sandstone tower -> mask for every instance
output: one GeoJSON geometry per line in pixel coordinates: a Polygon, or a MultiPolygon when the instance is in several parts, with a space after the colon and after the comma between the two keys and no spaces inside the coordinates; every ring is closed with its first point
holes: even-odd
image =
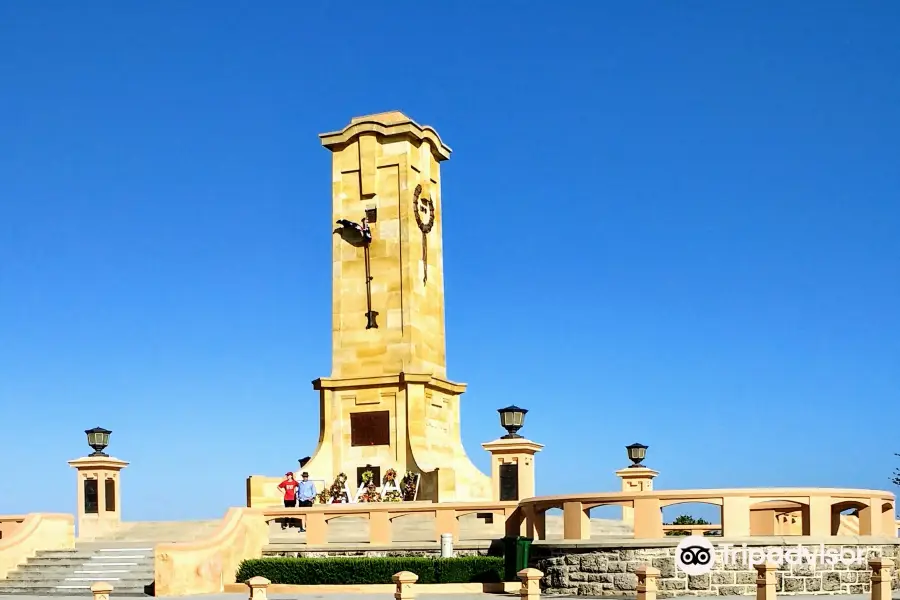
{"type": "Polygon", "coordinates": [[[332,228],[337,227],[333,236],[332,374],[312,382],[320,394],[320,435],[318,448],[306,468],[313,476],[330,482],[341,471],[353,482],[369,464],[382,474],[393,467],[402,475],[406,469],[422,472],[419,499],[441,501],[491,500],[491,481],[468,460],[460,438],[460,398],[467,386],[447,380],[446,365],[442,239],[442,208],[440,163],[450,158],[451,151],[432,128],[419,125],[398,111],[355,118],[343,130],[320,135],[322,143],[332,154],[332,228]]]}

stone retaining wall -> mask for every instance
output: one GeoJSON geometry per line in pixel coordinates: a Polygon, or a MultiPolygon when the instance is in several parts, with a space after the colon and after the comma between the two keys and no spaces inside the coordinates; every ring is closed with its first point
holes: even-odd
{"type": "MultiPolygon", "coordinates": [[[[263,557],[294,557],[317,558],[342,557],[440,557],[440,548],[435,549],[414,549],[392,550],[354,550],[332,551],[280,550],[276,551],[268,550],[263,551],[263,557]]],[[[488,548],[464,549],[454,548],[454,556],[487,556],[488,548]]]]}
{"type": "MultiPolygon", "coordinates": [[[[537,544],[532,546],[530,565],[544,572],[542,587],[544,594],[595,596],[613,596],[634,595],[638,579],[634,572],[639,565],[648,564],[660,570],[658,598],[686,596],[733,595],[750,595],[756,592],[756,572],[752,565],[744,564],[741,559],[727,564],[716,563],[709,574],[690,577],[675,566],[675,543],[667,546],[649,548],[633,547],[616,547],[608,543],[601,547],[568,547],[537,544]]],[[[776,573],[776,591],[783,595],[806,594],[824,595],[845,594],[863,594],[870,592],[870,571],[866,563],[848,565],[804,564],[791,566],[784,561],[776,573]]],[[[864,547],[870,554],[892,558],[899,554],[896,543],[870,545],[845,542],[842,547],[864,547]]],[[[770,550],[796,547],[796,543],[780,545],[752,545],[754,549],[770,550]]],[[[802,544],[811,551],[820,549],[818,544],[802,544]]],[[[892,588],[900,587],[896,569],[892,588]]],[[[840,549],[841,545],[826,544],[826,548],[840,549]]]]}

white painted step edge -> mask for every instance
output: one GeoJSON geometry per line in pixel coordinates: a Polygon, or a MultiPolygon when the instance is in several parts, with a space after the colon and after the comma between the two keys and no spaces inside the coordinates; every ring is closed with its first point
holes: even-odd
{"type": "Polygon", "coordinates": [[[122,569],[120,570],[75,570],[74,573],[77,574],[109,574],[116,573],[120,574],[130,572],[126,569],[122,569]]]}

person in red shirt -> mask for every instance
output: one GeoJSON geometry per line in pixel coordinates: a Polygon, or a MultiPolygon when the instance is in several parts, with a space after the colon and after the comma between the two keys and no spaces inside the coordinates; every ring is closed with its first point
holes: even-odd
{"type": "MultiPolygon", "coordinates": [[[[284,506],[287,508],[295,507],[297,499],[297,492],[299,484],[294,478],[294,474],[288,471],[285,475],[285,479],[278,485],[278,489],[284,493],[284,506]]],[[[281,526],[282,530],[287,528],[288,520],[283,520],[281,526]]]]}

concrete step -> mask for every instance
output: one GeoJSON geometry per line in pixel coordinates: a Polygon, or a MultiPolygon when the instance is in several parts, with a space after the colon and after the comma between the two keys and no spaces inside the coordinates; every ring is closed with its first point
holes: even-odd
{"type": "Polygon", "coordinates": [[[105,581],[114,585],[114,596],[147,596],[154,578],[154,560],[152,547],[148,544],[136,545],[129,544],[124,547],[117,544],[81,545],[73,550],[41,551],[7,575],[7,579],[0,582],[0,595],[18,594],[32,596],[91,596],[90,586],[97,581],[105,581]]]}
{"type": "Polygon", "coordinates": [[[146,585],[153,581],[153,576],[133,576],[129,574],[122,574],[121,576],[107,575],[66,576],[56,577],[52,576],[44,577],[35,577],[24,579],[16,579],[8,578],[0,582],[0,584],[12,585],[18,587],[38,586],[43,587],[52,587],[68,585],[78,586],[83,585],[89,586],[95,582],[104,581],[111,583],[114,587],[146,585]]]}
{"type": "Polygon", "coordinates": [[[153,580],[155,571],[153,565],[148,565],[138,569],[125,567],[119,568],[99,568],[81,567],[62,569],[17,569],[7,574],[7,581],[16,580],[20,581],[29,580],[40,580],[63,579],[72,577],[77,578],[84,578],[101,579],[105,577],[113,577],[117,578],[130,577],[153,580]]]}
{"type": "MultiPolygon", "coordinates": [[[[46,596],[83,596],[89,598],[93,596],[90,590],[90,584],[86,586],[48,587],[20,587],[0,586],[0,595],[46,596]]],[[[148,596],[146,587],[141,586],[116,586],[112,593],[112,597],[144,597],[148,596]]]]}
{"type": "Polygon", "coordinates": [[[48,559],[71,559],[82,558],[86,560],[95,554],[90,551],[74,549],[75,550],[40,550],[35,553],[35,558],[48,559]]]}
{"type": "Polygon", "coordinates": [[[116,532],[92,540],[93,544],[113,542],[117,545],[121,542],[128,543],[148,542],[159,543],[185,541],[193,541],[207,537],[216,531],[221,524],[221,520],[207,520],[209,521],[137,522],[124,522],[116,532]]]}
{"type": "Polygon", "coordinates": [[[102,550],[107,551],[139,550],[151,554],[153,553],[155,544],[154,542],[126,540],[95,540],[93,541],[82,541],[76,542],[75,549],[96,552],[102,550]]]}
{"type": "Polygon", "coordinates": [[[69,558],[54,558],[32,557],[23,565],[39,569],[60,568],[76,568],[88,564],[100,566],[130,567],[134,568],[146,565],[154,565],[154,558],[144,557],[137,558],[123,557],[117,557],[113,559],[98,560],[94,560],[89,557],[69,558]]]}

